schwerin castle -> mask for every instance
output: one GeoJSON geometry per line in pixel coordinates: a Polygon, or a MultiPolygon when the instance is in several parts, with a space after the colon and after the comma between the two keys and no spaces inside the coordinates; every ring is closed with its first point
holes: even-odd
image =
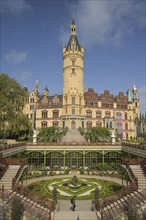
{"type": "Polygon", "coordinates": [[[47,87],[44,90],[43,95],[39,95],[38,85],[38,81],[36,84],[36,88],[29,93],[26,105],[25,104],[24,112],[30,120],[33,120],[35,116],[35,128],[44,128],[52,126],[59,127],[67,127],[70,129],[76,129],[80,127],[84,128],[99,127],[105,127],[111,129],[116,129],[119,137],[123,139],[135,139],[137,135],[135,121],[140,117],[139,100],[137,97],[137,90],[134,84],[132,90],[132,98],[129,89],[127,90],[126,95],[122,92],[115,96],[111,94],[108,90],[105,90],[103,94],[97,94],[92,87],[85,92],[84,81],[84,49],[79,43],[76,33],[76,25],[73,18],[70,28],[71,33],[69,41],[67,46],[63,47],[63,94],[59,95],[50,96],[47,87]]]}

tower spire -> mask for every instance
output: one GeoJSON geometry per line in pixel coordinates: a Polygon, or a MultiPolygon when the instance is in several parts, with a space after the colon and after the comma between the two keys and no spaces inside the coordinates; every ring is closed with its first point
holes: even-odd
{"type": "Polygon", "coordinates": [[[38,96],[39,91],[38,80],[36,80],[36,86],[35,91],[38,96]]]}
{"type": "Polygon", "coordinates": [[[76,35],[76,26],[74,18],[74,14],[73,17],[71,25],[70,24],[71,35],[76,35]]]}
{"type": "Polygon", "coordinates": [[[74,19],[74,10],[73,12],[73,21],[74,19]]]}

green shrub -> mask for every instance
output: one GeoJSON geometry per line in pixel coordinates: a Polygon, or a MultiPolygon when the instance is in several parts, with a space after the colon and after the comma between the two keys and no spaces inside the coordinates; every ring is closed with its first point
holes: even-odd
{"type": "Polygon", "coordinates": [[[84,167],[81,167],[80,169],[80,173],[81,175],[85,174],[85,171],[84,167]]]}

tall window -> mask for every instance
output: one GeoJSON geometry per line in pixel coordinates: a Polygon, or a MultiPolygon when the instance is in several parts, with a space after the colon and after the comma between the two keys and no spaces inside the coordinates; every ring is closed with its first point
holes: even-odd
{"type": "Polygon", "coordinates": [[[47,123],[48,122],[44,121],[42,123],[42,128],[47,128],[47,123]]]}
{"type": "Polygon", "coordinates": [[[34,110],[34,105],[30,105],[30,110],[34,110]]]}
{"type": "Polygon", "coordinates": [[[96,122],[96,127],[101,127],[101,122],[99,121],[96,122]]]}
{"type": "Polygon", "coordinates": [[[123,129],[122,124],[123,123],[118,122],[116,127],[117,127],[118,130],[122,130],[123,129]]]}
{"type": "Polygon", "coordinates": [[[34,98],[30,98],[30,102],[34,102],[34,98]]]}
{"type": "Polygon", "coordinates": [[[75,121],[72,121],[71,124],[71,128],[74,129],[75,129],[75,121]]]}
{"type": "Polygon", "coordinates": [[[72,68],[72,74],[75,74],[75,68],[72,68]]]}
{"type": "Polygon", "coordinates": [[[48,111],[42,111],[42,118],[44,119],[48,118],[48,111]]]}
{"type": "Polygon", "coordinates": [[[125,120],[127,120],[127,113],[125,113],[125,120]]]}
{"type": "Polygon", "coordinates": [[[92,122],[88,121],[87,124],[87,128],[89,128],[87,129],[92,128],[92,122]]]}
{"type": "Polygon", "coordinates": [[[122,118],[122,113],[120,112],[116,112],[116,118],[117,120],[121,120],[122,118]]]}
{"type": "Polygon", "coordinates": [[[96,118],[101,118],[101,111],[96,111],[96,118]]]}
{"type": "Polygon", "coordinates": [[[72,97],[72,105],[75,105],[75,97],[72,97]]]}
{"type": "Polygon", "coordinates": [[[72,60],[72,66],[75,66],[75,60],[72,60]]]}
{"type": "Polygon", "coordinates": [[[53,118],[59,118],[59,111],[58,110],[54,110],[53,113],[53,118]]]}
{"type": "Polygon", "coordinates": [[[110,112],[108,110],[106,113],[105,111],[105,116],[108,117],[110,117],[110,112]]]}
{"type": "Polygon", "coordinates": [[[128,130],[128,125],[129,124],[125,123],[125,129],[128,130]]]}
{"type": "Polygon", "coordinates": [[[59,122],[58,121],[54,121],[53,123],[53,127],[58,127],[59,122]]]}
{"type": "Polygon", "coordinates": [[[72,109],[72,115],[76,114],[75,113],[75,109],[72,109]]]}
{"type": "Polygon", "coordinates": [[[86,117],[88,118],[92,118],[92,111],[86,111],[86,117]]]}
{"type": "Polygon", "coordinates": [[[112,121],[110,121],[110,128],[112,128],[112,121]]]}

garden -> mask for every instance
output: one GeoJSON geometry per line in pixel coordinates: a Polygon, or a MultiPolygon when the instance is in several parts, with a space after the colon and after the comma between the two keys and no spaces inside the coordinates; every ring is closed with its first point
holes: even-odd
{"type": "Polygon", "coordinates": [[[95,190],[97,187],[99,190],[99,197],[102,198],[108,196],[122,188],[123,187],[119,184],[112,182],[103,180],[99,180],[95,178],[77,178],[75,175],[74,177],[62,178],[55,178],[48,180],[44,180],[33,183],[29,185],[28,184],[28,189],[35,193],[36,193],[42,196],[46,196],[46,195],[50,198],[54,197],[53,196],[53,190],[56,189],[57,193],[57,199],[70,199],[74,196],[76,196],[76,199],[81,200],[85,200],[89,199],[94,200],[95,190]]]}

